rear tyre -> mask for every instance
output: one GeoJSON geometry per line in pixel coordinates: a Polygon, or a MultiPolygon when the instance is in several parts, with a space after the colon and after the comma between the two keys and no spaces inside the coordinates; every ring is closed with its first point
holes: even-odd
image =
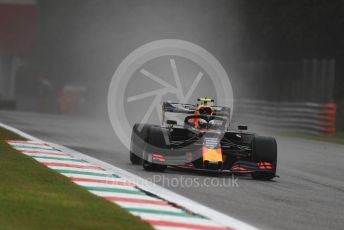
{"type": "Polygon", "coordinates": [[[143,149],[145,145],[145,143],[147,139],[147,134],[149,126],[145,124],[135,124],[133,128],[131,137],[130,154],[130,162],[135,165],[139,165],[142,164],[143,160],[142,161],[143,155],[143,149]]]}
{"type": "Polygon", "coordinates": [[[273,179],[276,175],[277,159],[277,145],[276,140],[272,137],[265,137],[257,136],[253,139],[252,143],[252,147],[253,151],[252,158],[254,162],[269,162],[272,166],[272,171],[266,172],[255,172],[251,174],[253,179],[262,180],[269,180],[273,179]]]}
{"type": "Polygon", "coordinates": [[[157,126],[150,126],[148,130],[147,141],[147,145],[144,158],[143,164],[143,168],[148,171],[154,171],[161,172],[166,170],[167,169],[167,165],[163,162],[161,162],[161,164],[154,163],[147,159],[150,159],[149,154],[156,153],[160,154],[164,156],[165,156],[169,149],[169,144],[167,143],[169,135],[168,134],[168,130],[157,126]]]}

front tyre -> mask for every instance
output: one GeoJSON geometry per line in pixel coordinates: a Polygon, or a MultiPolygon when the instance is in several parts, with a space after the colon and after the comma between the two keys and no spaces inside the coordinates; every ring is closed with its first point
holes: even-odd
{"type": "Polygon", "coordinates": [[[158,172],[162,172],[166,170],[167,168],[167,166],[165,165],[157,164],[149,162],[146,160],[143,161],[143,166],[144,170],[149,171],[158,172]]]}
{"type": "Polygon", "coordinates": [[[255,172],[251,174],[253,179],[260,180],[269,180],[273,179],[276,175],[277,159],[277,144],[275,138],[271,137],[267,137],[257,136],[253,139],[252,144],[252,160],[257,163],[260,162],[267,162],[271,164],[273,170],[269,171],[259,172],[255,172]]]}
{"type": "Polygon", "coordinates": [[[140,165],[142,163],[142,159],[135,154],[136,153],[130,152],[130,162],[134,165],[140,165]]]}
{"type": "Polygon", "coordinates": [[[142,164],[144,169],[148,171],[152,171],[161,172],[166,170],[168,166],[164,163],[166,162],[157,163],[151,162],[153,161],[151,153],[155,153],[162,155],[160,156],[165,156],[165,155],[169,150],[170,147],[168,143],[166,143],[170,140],[166,140],[169,138],[168,131],[167,129],[157,126],[152,126],[148,128],[147,137],[147,143],[145,151],[143,164],[142,164]]]}
{"type": "Polygon", "coordinates": [[[139,165],[142,164],[143,153],[143,149],[145,145],[145,143],[147,139],[147,134],[149,127],[148,125],[144,124],[135,124],[132,130],[131,140],[130,151],[130,162],[135,165],[139,165]]]}

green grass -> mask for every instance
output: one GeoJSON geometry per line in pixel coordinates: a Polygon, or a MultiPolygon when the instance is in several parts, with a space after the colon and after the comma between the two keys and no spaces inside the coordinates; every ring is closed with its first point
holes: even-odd
{"type": "Polygon", "coordinates": [[[92,194],[72,183],[65,177],[41,165],[33,159],[22,154],[11,148],[4,140],[14,139],[23,140],[21,137],[1,128],[0,129],[0,229],[6,230],[7,229],[152,229],[148,224],[131,215],[122,208],[92,194]]]}

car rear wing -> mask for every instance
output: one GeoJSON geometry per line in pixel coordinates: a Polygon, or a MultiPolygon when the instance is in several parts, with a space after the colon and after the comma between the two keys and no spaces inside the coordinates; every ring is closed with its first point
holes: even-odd
{"type": "Polygon", "coordinates": [[[163,102],[162,108],[163,112],[167,112],[178,113],[192,114],[194,113],[196,109],[195,105],[189,104],[178,103],[168,102],[163,102]]]}
{"type": "MultiPolygon", "coordinates": [[[[178,103],[168,102],[163,102],[162,108],[163,112],[181,113],[188,114],[194,114],[194,113],[197,108],[195,105],[189,104],[178,103]]],[[[223,116],[228,117],[230,116],[231,110],[229,107],[217,106],[210,106],[214,109],[215,113],[214,115],[217,116],[223,116]]]]}

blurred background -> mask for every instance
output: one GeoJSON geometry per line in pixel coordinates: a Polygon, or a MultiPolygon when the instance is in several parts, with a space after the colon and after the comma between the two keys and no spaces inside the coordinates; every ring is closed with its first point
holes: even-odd
{"type": "Polygon", "coordinates": [[[344,136],[344,0],[262,0],[258,1],[250,0],[121,0],[0,0],[0,109],[83,116],[107,117],[107,92],[112,77],[119,64],[130,52],[144,44],[159,39],[179,39],[189,41],[203,47],[214,55],[226,69],[233,87],[235,103],[234,120],[238,122],[261,126],[271,130],[330,136],[344,136]]]}

